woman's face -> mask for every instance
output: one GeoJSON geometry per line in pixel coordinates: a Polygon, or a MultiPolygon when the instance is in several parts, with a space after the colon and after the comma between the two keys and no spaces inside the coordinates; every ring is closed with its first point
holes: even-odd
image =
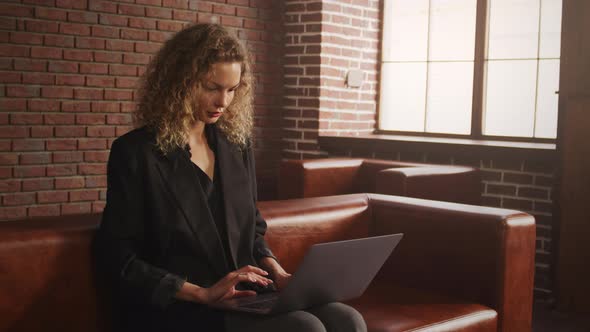
{"type": "Polygon", "coordinates": [[[212,65],[209,71],[201,83],[201,87],[198,99],[198,110],[197,119],[207,124],[215,123],[220,118],[232,101],[236,90],[240,82],[241,76],[241,64],[238,62],[220,62],[212,65]]]}

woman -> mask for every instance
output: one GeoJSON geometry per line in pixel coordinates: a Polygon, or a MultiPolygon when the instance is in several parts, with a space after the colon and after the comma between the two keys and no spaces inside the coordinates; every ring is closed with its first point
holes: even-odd
{"type": "Polygon", "coordinates": [[[140,331],[273,331],[279,328],[296,331],[321,331],[346,328],[351,331],[367,329],[360,314],[350,307],[336,303],[281,315],[265,317],[223,312],[214,309],[209,305],[234,297],[255,295],[254,287],[285,287],[291,275],[281,267],[264,240],[266,225],[256,207],[256,186],[254,162],[250,142],[252,123],[252,80],[247,54],[235,36],[219,25],[199,24],[181,31],[165,44],[149,65],[144,77],[136,118],[141,127],[119,138],[113,143],[109,160],[107,202],[96,242],[99,267],[109,276],[115,290],[117,308],[116,325],[123,331],[140,331]]]}

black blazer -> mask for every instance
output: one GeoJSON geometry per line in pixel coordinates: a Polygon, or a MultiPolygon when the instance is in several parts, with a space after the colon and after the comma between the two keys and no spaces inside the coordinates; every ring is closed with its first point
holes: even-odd
{"type": "MultiPolygon", "coordinates": [[[[173,286],[166,287],[163,281],[182,278],[203,287],[209,287],[229,272],[245,265],[256,265],[260,258],[272,255],[263,237],[266,230],[266,223],[256,207],[256,185],[254,159],[250,148],[241,150],[229,142],[215,126],[207,126],[208,133],[216,140],[216,161],[221,178],[227,234],[232,262],[226,262],[223,246],[214,221],[208,209],[207,201],[187,152],[180,148],[164,155],[155,148],[155,136],[145,128],[136,129],[115,140],[111,149],[108,165],[108,179],[107,200],[96,241],[98,268],[109,276],[115,287],[116,302],[122,303],[122,313],[127,326],[154,325],[153,320],[170,308],[170,302],[161,299],[171,299],[175,290],[173,286]]],[[[210,314],[209,309],[203,306],[200,310],[203,317],[210,314]]]]}

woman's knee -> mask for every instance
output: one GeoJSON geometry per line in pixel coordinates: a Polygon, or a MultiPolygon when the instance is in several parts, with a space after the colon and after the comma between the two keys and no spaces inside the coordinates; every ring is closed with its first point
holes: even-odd
{"type": "Polygon", "coordinates": [[[226,330],[229,332],[274,332],[278,331],[285,332],[299,332],[303,331],[318,332],[326,332],[326,329],[320,319],[309,312],[301,311],[295,311],[273,316],[256,316],[244,314],[235,314],[231,313],[226,316],[226,330]]]}
{"type": "Polygon", "coordinates": [[[367,331],[367,327],[363,317],[357,310],[352,307],[342,303],[334,302],[308,310],[320,319],[322,323],[326,328],[328,332],[336,331],[341,332],[349,331],[354,332],[363,332],[367,331]]]}
{"type": "Polygon", "coordinates": [[[308,312],[302,311],[296,311],[288,314],[288,320],[281,330],[285,331],[301,331],[322,332],[326,332],[326,328],[320,319],[314,315],[308,312]]]}

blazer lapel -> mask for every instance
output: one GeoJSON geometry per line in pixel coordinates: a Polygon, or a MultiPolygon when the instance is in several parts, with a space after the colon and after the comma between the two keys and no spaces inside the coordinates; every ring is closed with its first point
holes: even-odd
{"type": "Polygon", "coordinates": [[[207,253],[208,258],[219,274],[223,276],[229,271],[226,263],[222,245],[215,223],[211,215],[206,198],[198,179],[195,174],[190,159],[183,155],[184,152],[180,147],[162,158],[160,163],[157,164],[161,175],[168,188],[178,204],[190,229],[196,239],[195,246],[199,247],[203,252],[207,253]]]}
{"type": "Polygon", "coordinates": [[[243,214],[247,213],[249,204],[248,199],[250,197],[247,193],[249,188],[248,177],[244,164],[241,151],[231,144],[217,128],[213,125],[213,129],[216,136],[217,146],[217,162],[219,163],[224,201],[225,219],[229,245],[234,264],[234,268],[237,268],[239,246],[240,246],[241,231],[248,228],[241,224],[250,219],[243,214]]]}

